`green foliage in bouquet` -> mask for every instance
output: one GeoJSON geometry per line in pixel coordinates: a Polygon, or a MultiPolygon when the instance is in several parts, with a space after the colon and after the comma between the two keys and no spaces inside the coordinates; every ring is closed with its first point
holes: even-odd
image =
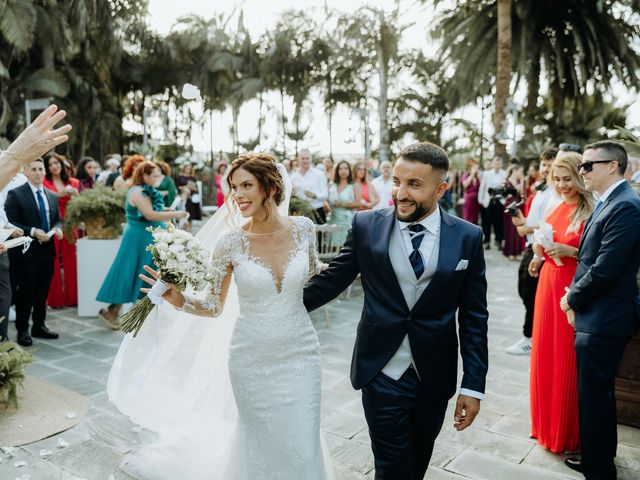
{"type": "Polygon", "coordinates": [[[18,409],[18,403],[17,390],[21,385],[25,377],[24,369],[32,363],[33,359],[31,354],[21,349],[16,343],[10,342],[0,342],[0,403],[4,403],[7,408],[11,405],[18,409]]]}
{"type": "Polygon", "coordinates": [[[293,216],[302,216],[306,217],[310,219],[315,223],[318,221],[315,210],[312,206],[311,203],[292,194],[290,201],[289,208],[289,214],[293,216]]]}
{"type": "Polygon", "coordinates": [[[67,205],[64,222],[64,234],[67,239],[73,239],[73,230],[78,227],[81,223],[85,223],[88,227],[97,223],[98,227],[109,230],[110,238],[117,238],[122,232],[122,225],[125,221],[125,210],[126,192],[119,191],[97,184],[94,188],[84,190],[78,195],[72,198],[67,205]]]}

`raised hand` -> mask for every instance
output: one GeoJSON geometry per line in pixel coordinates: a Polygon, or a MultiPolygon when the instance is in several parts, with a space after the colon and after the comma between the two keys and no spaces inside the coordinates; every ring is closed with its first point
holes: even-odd
{"type": "Polygon", "coordinates": [[[45,154],[45,153],[68,140],[67,133],[73,128],[68,124],[54,130],[50,130],[66,116],[65,110],[58,111],[57,105],[50,105],[47,109],[42,112],[18,137],[9,147],[4,153],[14,158],[21,165],[25,165],[45,154]]]}

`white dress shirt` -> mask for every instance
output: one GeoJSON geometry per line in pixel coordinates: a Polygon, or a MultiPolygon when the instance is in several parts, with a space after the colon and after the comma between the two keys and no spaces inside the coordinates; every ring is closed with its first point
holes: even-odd
{"type": "Polygon", "coordinates": [[[380,209],[390,207],[392,198],[391,193],[393,182],[391,176],[385,181],[384,176],[379,176],[370,181],[375,188],[380,197],[380,201],[372,209],[380,209]]]}
{"type": "Polygon", "coordinates": [[[501,169],[497,173],[494,169],[483,171],[479,188],[478,199],[479,203],[484,207],[488,207],[492,196],[488,193],[490,188],[498,188],[504,185],[506,177],[506,171],[501,169]]]}
{"type": "MultiPolygon", "coordinates": [[[[51,224],[50,206],[48,200],[45,190],[44,186],[36,187],[29,182],[29,185],[32,191],[36,204],[39,210],[39,205],[37,192],[40,191],[43,199],[46,211],[46,215],[49,223],[49,229],[54,228],[51,224]]],[[[30,236],[34,237],[35,227],[31,227],[30,236]]]]}
{"type": "MultiPolygon", "coordinates": [[[[413,234],[408,227],[413,224],[397,220],[390,239],[389,253],[392,265],[407,305],[411,310],[429,284],[437,269],[439,254],[439,245],[441,222],[441,215],[438,207],[434,212],[417,223],[425,227],[424,237],[418,251],[422,257],[425,269],[420,278],[416,279],[409,257],[413,249],[411,238],[413,234]]],[[[395,380],[399,379],[412,364],[419,377],[420,373],[414,363],[408,336],[406,335],[397,351],[382,370],[382,373],[395,380]]],[[[482,393],[461,388],[459,393],[480,399],[484,398],[482,393]]]]}
{"type": "Polygon", "coordinates": [[[328,199],[328,190],[327,181],[324,173],[316,168],[310,167],[304,175],[298,170],[291,175],[292,186],[297,196],[310,202],[314,209],[322,208],[324,201],[328,199]],[[315,198],[306,197],[305,191],[309,191],[315,195],[315,198]]]}
{"type": "Polygon", "coordinates": [[[14,228],[15,226],[10,223],[6,215],[4,207],[8,193],[9,191],[22,185],[27,182],[27,178],[23,173],[18,173],[2,191],[0,191],[0,228],[14,228]]]}
{"type": "Polygon", "coordinates": [[[604,203],[615,189],[620,185],[626,181],[625,179],[621,179],[609,187],[602,195],[598,197],[598,200],[604,203]]]}

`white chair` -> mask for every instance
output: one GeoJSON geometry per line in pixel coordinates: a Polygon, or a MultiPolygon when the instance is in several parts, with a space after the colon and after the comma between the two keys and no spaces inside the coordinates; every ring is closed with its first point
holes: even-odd
{"type": "MultiPolygon", "coordinates": [[[[317,234],[317,247],[319,260],[325,263],[330,263],[339,253],[346,238],[348,231],[348,225],[328,224],[315,225],[315,229],[317,234]]],[[[328,306],[326,304],[323,308],[326,326],[330,328],[330,322],[328,310],[328,306]]]]}

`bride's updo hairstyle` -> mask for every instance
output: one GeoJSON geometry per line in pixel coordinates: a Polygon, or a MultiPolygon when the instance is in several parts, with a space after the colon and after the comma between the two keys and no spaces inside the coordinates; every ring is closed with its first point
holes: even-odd
{"type": "Polygon", "coordinates": [[[241,155],[231,163],[229,172],[227,176],[227,182],[230,193],[232,190],[231,179],[235,171],[241,168],[252,174],[257,179],[262,190],[266,197],[263,203],[263,207],[270,197],[272,197],[277,206],[281,204],[285,197],[285,189],[283,180],[278,170],[274,157],[267,153],[257,152],[259,153],[248,153],[241,155]]]}

